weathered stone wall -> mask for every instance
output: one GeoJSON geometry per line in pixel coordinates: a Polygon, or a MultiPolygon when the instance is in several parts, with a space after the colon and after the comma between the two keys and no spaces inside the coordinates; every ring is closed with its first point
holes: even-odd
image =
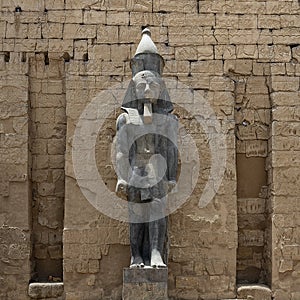
{"type": "Polygon", "coordinates": [[[31,107],[30,111],[31,125],[30,129],[32,162],[32,200],[33,262],[34,277],[36,281],[48,280],[49,276],[62,278],[62,240],[64,205],[64,185],[65,181],[64,164],[66,121],[65,103],[64,74],[64,60],[57,55],[53,54],[48,55],[42,54],[37,54],[31,58],[29,62],[30,100],[31,107]]]}
{"type": "Polygon", "coordinates": [[[299,186],[299,120],[299,54],[299,47],[291,47],[293,58],[292,63],[280,64],[275,69],[272,74],[272,91],[271,95],[273,111],[272,114],[272,137],[271,152],[272,158],[271,163],[273,170],[272,174],[273,178],[272,191],[273,216],[272,245],[273,252],[272,261],[272,286],[274,293],[276,299],[296,299],[300,297],[299,286],[299,255],[300,251],[299,238],[299,208],[298,204],[299,186]]]}
{"type": "Polygon", "coordinates": [[[267,74],[259,73],[254,75],[251,68],[252,62],[244,60],[245,70],[240,70],[236,74],[234,66],[228,65],[230,76],[235,82],[235,112],[237,147],[237,180],[238,212],[239,242],[237,261],[237,281],[240,283],[270,283],[270,258],[271,254],[269,241],[267,240],[270,236],[271,224],[270,216],[269,212],[270,204],[266,163],[266,159],[268,156],[268,142],[270,134],[270,98],[269,94],[270,84],[270,80],[269,71],[267,74]]]}
{"type": "MultiPolygon", "coordinates": [[[[32,1],[4,0],[0,2],[1,71],[0,144],[1,157],[0,234],[0,297],[7,299],[25,299],[28,282],[35,270],[41,278],[59,274],[61,264],[56,264],[54,273],[45,272],[49,265],[54,266],[61,258],[62,203],[64,202],[63,270],[66,299],[120,299],[123,267],[128,266],[129,260],[128,225],[101,214],[86,200],[77,185],[73,168],[72,153],[73,134],[80,114],[98,93],[117,85],[119,89],[116,93],[119,102],[127,87],[126,82],[131,77],[129,64],[140,38],[141,26],[150,25],[153,39],[166,62],[165,77],[192,87],[192,91],[183,90],[181,96],[169,85],[171,97],[179,97],[175,112],[197,143],[201,164],[200,175],[195,190],[186,204],[169,217],[169,297],[175,299],[217,299],[234,298],[236,294],[236,271],[238,282],[263,282],[271,287],[276,300],[299,298],[299,222],[298,218],[299,168],[299,124],[300,23],[298,1],[221,1],[79,0],[44,0],[32,1]],[[188,111],[195,106],[193,102],[200,94],[212,107],[227,136],[227,161],[225,174],[221,186],[213,200],[204,208],[198,208],[199,198],[207,181],[212,161],[207,137],[196,121],[197,116],[201,116],[203,107],[188,111]],[[62,165],[66,141],[65,174],[62,165]],[[67,117],[67,133],[65,134],[65,113],[67,117]],[[29,255],[32,261],[30,276],[29,255]],[[30,248],[30,232],[33,244],[30,248]],[[190,99],[189,103],[179,99],[190,99]]],[[[113,190],[116,178],[111,161],[111,145],[115,132],[115,120],[120,111],[113,105],[106,108],[108,116],[98,137],[96,152],[98,169],[109,190],[113,190]]],[[[195,159],[192,152],[183,161],[192,166],[195,159]]]]}
{"type": "Polygon", "coordinates": [[[22,61],[22,56],[18,53],[11,53],[9,59],[2,54],[1,59],[0,75],[1,79],[0,88],[0,164],[1,171],[0,176],[0,277],[0,299],[26,299],[28,282],[30,278],[30,256],[31,252],[30,241],[30,175],[29,169],[30,167],[29,142],[28,128],[29,122],[29,99],[28,95],[29,85],[27,74],[28,70],[28,65],[26,61],[22,61]]]}

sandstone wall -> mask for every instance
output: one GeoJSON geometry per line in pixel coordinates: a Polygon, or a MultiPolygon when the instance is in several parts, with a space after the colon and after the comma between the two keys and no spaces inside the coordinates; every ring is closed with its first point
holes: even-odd
{"type": "Polygon", "coordinates": [[[32,162],[32,209],[33,253],[34,263],[33,267],[35,279],[39,281],[46,280],[51,276],[62,278],[62,238],[64,207],[64,185],[65,181],[64,164],[66,121],[65,103],[64,74],[64,61],[57,55],[53,54],[49,57],[44,54],[37,54],[29,58],[30,105],[30,109],[31,125],[30,129],[32,162]]]}
{"type": "MultiPolygon", "coordinates": [[[[117,108],[131,76],[129,62],[136,49],[142,26],[150,25],[153,39],[166,62],[165,74],[172,99],[176,99],[175,113],[197,144],[200,161],[200,173],[195,190],[187,202],[169,218],[169,295],[171,299],[223,299],[236,297],[236,283],[261,282],[269,285],[276,300],[299,298],[299,214],[298,210],[299,176],[299,121],[300,25],[298,1],[220,1],[80,0],[39,0],[35,1],[1,0],[0,5],[1,98],[0,117],[0,182],[1,186],[0,195],[0,299],[26,299],[29,280],[44,279],[50,276],[63,277],[66,299],[121,299],[122,270],[129,262],[128,224],[106,217],[88,202],[78,187],[73,169],[72,144],[75,127],[83,110],[100,93],[117,86],[104,109],[107,116],[100,132],[93,132],[97,137],[96,157],[98,170],[107,187],[102,193],[104,200],[108,191],[113,191],[116,179],[111,160],[111,146],[115,132],[115,120],[120,112],[117,108]],[[200,95],[211,106],[226,135],[227,160],[225,174],[222,183],[213,200],[204,208],[199,208],[198,202],[211,170],[212,156],[209,147],[209,138],[197,120],[203,116],[203,106],[197,105],[197,99],[200,95]]],[[[190,153],[181,161],[193,167],[196,154],[190,153]]],[[[95,115],[86,117],[91,122],[103,114],[95,109],[95,115]]],[[[106,101],[107,94],[100,94],[100,100],[106,101]]]]}
{"type": "Polygon", "coordinates": [[[0,218],[1,222],[0,233],[0,267],[1,271],[0,280],[0,299],[26,299],[28,283],[31,271],[30,266],[31,247],[30,220],[31,216],[30,209],[31,205],[30,201],[31,197],[30,192],[30,173],[29,169],[31,165],[28,146],[29,142],[28,125],[29,127],[29,99],[28,95],[29,85],[27,74],[28,70],[28,66],[26,62],[22,61],[20,53],[11,53],[9,63],[6,56],[1,55],[1,66],[0,70],[1,82],[1,92],[0,101],[1,105],[0,114],[0,165],[1,169],[0,182],[0,218]]]}

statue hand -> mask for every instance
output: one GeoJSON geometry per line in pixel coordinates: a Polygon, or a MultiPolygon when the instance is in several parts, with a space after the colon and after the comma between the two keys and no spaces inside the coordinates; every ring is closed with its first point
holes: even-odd
{"type": "Polygon", "coordinates": [[[116,193],[120,195],[127,195],[127,182],[121,179],[119,180],[118,181],[116,187],[116,193]]]}
{"type": "Polygon", "coordinates": [[[172,180],[173,181],[168,181],[168,193],[171,192],[176,185],[176,181],[172,180]]]}

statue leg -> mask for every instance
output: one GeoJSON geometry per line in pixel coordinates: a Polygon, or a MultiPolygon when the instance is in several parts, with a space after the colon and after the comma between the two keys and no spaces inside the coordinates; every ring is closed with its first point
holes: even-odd
{"type": "Polygon", "coordinates": [[[131,255],[131,262],[130,266],[131,268],[138,267],[144,267],[144,261],[142,256],[143,248],[144,233],[145,229],[145,225],[142,223],[130,223],[130,235],[131,255]]]}
{"type": "MultiPolygon", "coordinates": [[[[166,267],[166,264],[164,263],[162,258],[164,249],[164,242],[165,242],[167,222],[165,217],[149,222],[149,237],[150,241],[151,265],[153,267],[166,267]]],[[[154,216],[163,216],[165,206],[164,203],[164,198],[162,199],[154,199],[152,203],[153,207],[151,211],[152,218],[154,216]]]]}
{"type": "Polygon", "coordinates": [[[143,213],[142,211],[136,209],[135,204],[140,202],[140,194],[138,190],[132,187],[129,187],[128,192],[129,207],[130,231],[131,260],[130,268],[135,268],[144,267],[145,263],[143,257],[143,245],[144,237],[146,229],[144,223],[140,223],[138,222],[143,213]]]}

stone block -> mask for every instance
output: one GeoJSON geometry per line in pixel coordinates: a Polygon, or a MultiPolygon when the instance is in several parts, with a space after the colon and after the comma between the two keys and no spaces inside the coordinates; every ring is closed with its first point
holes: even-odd
{"type": "Polygon", "coordinates": [[[118,43],[118,26],[108,26],[101,25],[97,26],[97,43],[102,44],[114,43],[118,43]]]}
{"type": "Polygon", "coordinates": [[[38,108],[36,109],[35,110],[35,117],[34,122],[43,123],[53,123],[54,121],[54,109],[52,108],[38,108]]]}
{"type": "Polygon", "coordinates": [[[183,2],[179,2],[175,0],[157,0],[153,5],[153,11],[156,12],[177,12],[192,13],[196,13],[197,11],[197,4],[195,1],[189,0],[183,2]]]}
{"type": "Polygon", "coordinates": [[[241,60],[226,60],[224,64],[224,72],[226,73],[230,72],[234,72],[238,74],[251,74],[253,65],[251,60],[242,59],[244,60],[239,59],[241,60]]]}
{"type": "Polygon", "coordinates": [[[60,259],[64,258],[62,256],[62,245],[50,245],[52,246],[48,246],[48,252],[51,259],[60,259]]]}
{"type": "Polygon", "coordinates": [[[214,76],[210,78],[209,89],[212,91],[234,91],[234,82],[227,77],[222,76],[214,76]]]}
{"type": "Polygon", "coordinates": [[[63,10],[64,8],[64,0],[45,0],[45,8],[48,10],[63,10]]]}
{"type": "Polygon", "coordinates": [[[67,10],[49,10],[47,14],[49,23],[50,22],[57,23],[82,23],[83,21],[83,17],[82,10],[71,10],[73,11],[67,10]]]}
{"type": "Polygon", "coordinates": [[[159,13],[140,12],[136,11],[131,11],[130,14],[130,24],[136,26],[136,25],[143,26],[143,24],[149,24],[150,26],[159,25],[163,25],[165,18],[165,14],[159,13]]]}
{"type": "Polygon", "coordinates": [[[272,98],[273,105],[282,106],[293,106],[297,105],[299,97],[300,97],[300,92],[275,92],[271,94],[271,100],[272,98]]]}
{"type": "Polygon", "coordinates": [[[48,154],[52,155],[56,155],[58,154],[63,155],[65,151],[65,143],[64,139],[51,139],[53,140],[48,140],[48,145],[47,143],[48,150],[48,154]]]}
{"type": "Polygon", "coordinates": [[[266,4],[266,14],[273,14],[277,15],[284,14],[289,14],[292,10],[292,2],[284,1],[285,2],[277,1],[267,1],[266,4]]]}
{"type": "Polygon", "coordinates": [[[166,61],[164,72],[167,76],[168,72],[170,76],[171,73],[172,75],[181,73],[182,74],[188,74],[189,72],[189,63],[186,61],[166,61]]]}
{"type": "Polygon", "coordinates": [[[47,246],[43,244],[39,244],[35,243],[34,248],[34,257],[38,259],[47,259],[48,257],[48,255],[47,246]]]}
{"type": "Polygon", "coordinates": [[[107,12],[107,17],[106,21],[107,25],[129,25],[129,12],[120,12],[110,11],[112,12],[107,12]]]}
{"type": "Polygon", "coordinates": [[[29,286],[28,291],[28,295],[33,299],[56,298],[62,296],[64,289],[64,284],[62,283],[30,283],[29,286]]]}
{"type": "Polygon", "coordinates": [[[171,46],[182,46],[191,45],[189,46],[196,45],[202,45],[204,44],[203,33],[203,28],[201,27],[196,26],[194,27],[170,27],[169,30],[169,41],[171,46]]]}
{"type": "Polygon", "coordinates": [[[238,238],[240,247],[241,246],[249,247],[254,246],[260,247],[264,246],[264,231],[262,230],[243,230],[243,231],[239,233],[239,237],[238,238]]]}
{"type": "Polygon", "coordinates": [[[238,286],[237,292],[238,296],[238,299],[252,299],[267,300],[271,300],[272,298],[272,292],[269,287],[268,287],[264,285],[252,284],[254,285],[244,285],[238,286]]]}
{"type": "Polygon", "coordinates": [[[188,26],[191,24],[195,25],[195,26],[199,25],[204,26],[214,26],[215,24],[215,16],[212,14],[201,14],[203,15],[197,14],[185,14],[181,12],[182,13],[171,13],[167,15],[166,14],[166,18],[164,22],[167,26],[176,26],[174,27],[183,26],[188,26]]]}
{"type": "Polygon", "coordinates": [[[250,94],[268,94],[268,88],[267,86],[265,77],[259,76],[253,76],[248,79],[246,88],[246,92],[250,94]]]}
{"type": "Polygon", "coordinates": [[[63,24],[59,23],[45,23],[47,24],[42,24],[42,34],[43,38],[49,38],[62,39],[63,35],[63,24]]]}
{"type": "Polygon", "coordinates": [[[242,58],[250,58],[254,59],[258,58],[258,50],[257,45],[237,45],[236,52],[237,50],[237,57],[238,59],[242,58]]]}
{"type": "Polygon", "coordinates": [[[255,141],[246,141],[246,157],[267,157],[268,151],[268,145],[267,141],[257,140],[253,140],[255,141]]]}
{"type": "Polygon", "coordinates": [[[277,62],[275,63],[271,63],[271,74],[274,75],[285,75],[286,73],[286,68],[285,63],[281,62],[277,62]]]}
{"type": "Polygon", "coordinates": [[[236,59],[236,46],[232,45],[215,45],[214,47],[214,51],[215,59],[224,59],[229,60],[227,59],[233,60],[231,59],[236,59]]]}
{"type": "Polygon", "coordinates": [[[65,24],[64,26],[64,30],[63,35],[64,39],[81,39],[96,38],[97,34],[96,33],[96,29],[97,31],[96,25],[90,25],[70,24],[65,24]]]}
{"type": "Polygon", "coordinates": [[[15,46],[14,50],[17,52],[34,52],[36,49],[36,39],[19,39],[21,40],[17,40],[15,46]]]}
{"type": "Polygon", "coordinates": [[[83,20],[84,24],[95,24],[97,25],[102,24],[106,24],[106,13],[105,11],[91,10],[85,10],[84,13],[83,20]]]}
{"type": "Polygon", "coordinates": [[[122,299],[125,300],[137,299],[154,300],[161,300],[168,299],[167,283],[168,281],[168,268],[158,269],[149,268],[139,269],[133,269],[125,268],[123,271],[123,286],[122,299]]]}
{"type": "Polygon", "coordinates": [[[83,60],[85,56],[88,52],[88,44],[86,40],[77,40],[79,41],[74,41],[74,59],[79,60],[83,60]]]}
{"type": "Polygon", "coordinates": [[[40,24],[28,24],[28,38],[31,39],[41,39],[42,33],[42,25],[40,24]]]}
{"type": "Polygon", "coordinates": [[[280,91],[295,92],[299,90],[299,77],[285,76],[272,76],[272,89],[275,91],[280,91]]]}
{"type": "Polygon", "coordinates": [[[92,0],[66,0],[65,3],[65,8],[68,10],[80,9],[87,8],[92,5],[92,4],[96,2],[92,0]]]}
{"type": "Polygon", "coordinates": [[[284,15],[280,15],[280,18],[281,28],[287,28],[292,27],[290,28],[300,27],[300,22],[299,18],[295,15],[283,14],[284,15]]]}
{"type": "Polygon", "coordinates": [[[289,46],[283,45],[275,45],[274,48],[274,56],[273,61],[284,62],[290,62],[291,58],[291,48],[289,46]]]}
{"type": "Polygon", "coordinates": [[[194,73],[204,73],[207,75],[214,75],[214,76],[223,74],[223,64],[222,60],[216,60],[214,61],[204,61],[192,62],[191,65],[191,72],[194,73]]]}
{"type": "Polygon", "coordinates": [[[216,28],[222,28],[233,29],[237,29],[238,27],[238,15],[230,14],[232,15],[221,15],[217,14],[216,17],[216,28]]]}
{"type": "Polygon", "coordinates": [[[18,23],[20,24],[14,23],[7,23],[6,28],[6,35],[5,37],[9,39],[9,38],[20,39],[20,38],[23,39],[28,38],[28,24],[18,23]]]}
{"type": "Polygon", "coordinates": [[[260,31],[256,29],[241,30],[229,29],[229,40],[230,44],[244,44],[244,41],[247,41],[247,44],[250,45],[256,45],[258,42],[260,31]]]}
{"type": "Polygon", "coordinates": [[[122,45],[111,45],[111,60],[114,61],[118,62],[119,61],[129,61],[132,55],[131,54],[131,49],[130,45],[124,45],[120,44],[122,45]]]}
{"type": "Polygon", "coordinates": [[[197,60],[198,52],[196,47],[189,46],[191,47],[176,47],[175,50],[175,56],[176,60],[197,60]]]}
{"type": "Polygon", "coordinates": [[[300,33],[298,29],[299,28],[285,28],[281,29],[277,29],[273,31],[273,40],[274,44],[290,45],[294,44],[299,44],[300,42],[300,33]]]}
{"type": "Polygon", "coordinates": [[[100,265],[99,260],[89,260],[88,264],[89,272],[90,273],[98,273],[99,271],[100,265]]]}
{"type": "Polygon", "coordinates": [[[197,49],[197,58],[198,60],[202,60],[213,59],[214,57],[214,55],[213,46],[198,46],[197,49]]]}
{"type": "Polygon", "coordinates": [[[58,79],[51,79],[49,80],[43,80],[42,83],[42,92],[45,94],[56,94],[60,95],[63,94],[63,84],[62,80],[58,79]]]}
{"type": "Polygon", "coordinates": [[[258,42],[259,46],[260,44],[263,45],[268,44],[272,45],[273,43],[273,34],[269,31],[271,30],[266,29],[262,29],[259,34],[258,42]]]}
{"type": "Polygon", "coordinates": [[[242,14],[244,15],[239,15],[238,25],[238,29],[253,29],[257,28],[257,17],[256,15],[252,15],[242,14]]]}
{"type": "Polygon", "coordinates": [[[245,1],[237,2],[233,0],[229,0],[231,1],[226,1],[226,6],[224,6],[225,10],[224,12],[234,14],[244,14],[248,15],[255,14],[261,14],[265,12],[265,3],[263,2],[257,1],[259,2],[245,1]]]}
{"type": "Polygon", "coordinates": [[[279,29],[281,24],[280,21],[280,16],[278,15],[259,15],[258,18],[258,28],[264,28],[275,29],[279,29]]]}
{"type": "Polygon", "coordinates": [[[265,199],[257,198],[239,198],[238,201],[238,213],[241,214],[261,214],[265,213],[265,199]]]}

